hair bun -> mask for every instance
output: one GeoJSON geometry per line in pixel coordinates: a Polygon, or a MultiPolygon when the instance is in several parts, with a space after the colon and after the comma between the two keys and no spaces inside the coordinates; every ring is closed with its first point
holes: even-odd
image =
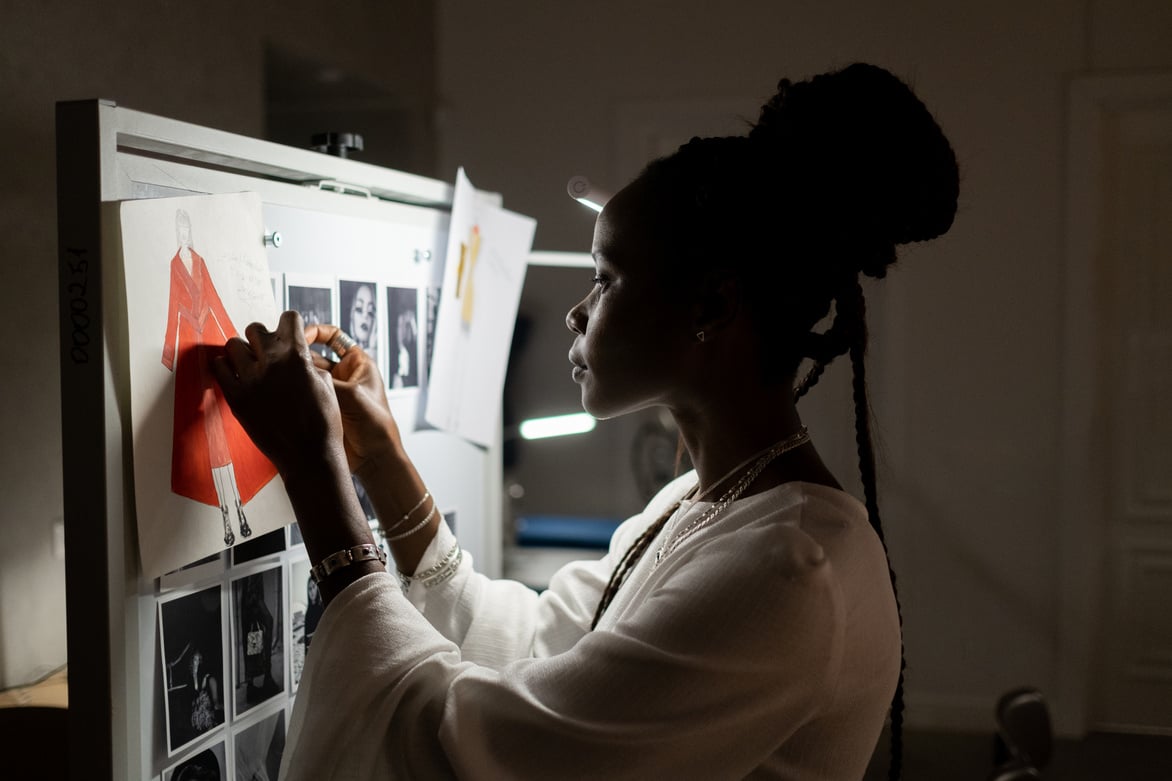
{"type": "MultiPolygon", "coordinates": [[[[749,136],[765,154],[777,162],[798,207],[835,225],[858,224],[866,239],[894,245],[931,239],[949,230],[956,211],[959,184],[956,158],[946,138],[928,110],[905,83],[882,67],[859,63],[797,84],[782,79],[776,95],[763,107],[758,121],[749,136]]],[[[873,268],[865,261],[860,271],[879,277],[895,255],[889,251],[873,268]]]]}

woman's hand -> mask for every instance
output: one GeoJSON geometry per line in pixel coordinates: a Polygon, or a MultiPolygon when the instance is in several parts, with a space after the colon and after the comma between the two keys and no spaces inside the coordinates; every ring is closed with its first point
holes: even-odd
{"type": "Polygon", "coordinates": [[[342,441],[342,419],[329,374],[314,366],[299,314],[290,310],[282,315],[276,331],[270,331],[257,322],[244,329],[247,342],[235,336],[225,344],[223,354],[212,361],[212,368],[233,413],[257,446],[286,477],[302,465],[319,464],[335,455],[342,441]]]}
{"type": "MultiPolygon", "coordinates": [[[[401,448],[401,437],[387,401],[384,382],[373,360],[362,348],[355,347],[348,350],[338,363],[334,363],[315,353],[311,353],[316,367],[329,372],[341,415],[343,443],[350,471],[357,474],[370,462],[385,455],[398,453],[401,448]]],[[[341,330],[333,324],[308,325],[305,329],[306,342],[328,345],[341,330]]]]}

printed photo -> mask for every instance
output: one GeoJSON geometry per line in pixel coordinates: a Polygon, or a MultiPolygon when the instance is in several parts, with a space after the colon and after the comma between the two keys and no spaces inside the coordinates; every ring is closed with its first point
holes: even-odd
{"type": "Polygon", "coordinates": [[[234,712],[237,717],[284,692],[284,673],[285,663],[283,618],[284,614],[283,584],[280,565],[255,574],[235,579],[232,584],[233,628],[234,712]]]}
{"type": "Polygon", "coordinates": [[[377,285],[373,282],[345,280],[339,280],[339,308],[340,316],[338,325],[358,343],[370,356],[379,366],[378,321],[378,304],[376,295],[377,285]]]}
{"type": "MultiPolygon", "coordinates": [[[[298,278],[292,275],[286,276],[287,309],[297,311],[306,325],[315,324],[335,323],[333,302],[334,294],[331,283],[327,278],[317,284],[311,279],[298,278]]],[[[315,344],[310,348],[327,359],[333,357],[333,353],[324,345],[315,344]]]]}
{"type": "Polygon", "coordinates": [[[307,559],[291,562],[290,569],[290,621],[292,629],[291,670],[291,679],[294,690],[299,686],[309,646],[324,610],[324,605],[320,592],[310,576],[310,565],[307,559]]]}
{"type": "Polygon", "coordinates": [[[254,724],[243,728],[235,734],[235,773],[237,781],[276,781],[285,744],[285,714],[282,709],[254,724]]]}
{"type": "Polygon", "coordinates": [[[162,652],[162,674],[166,692],[165,705],[166,730],[169,754],[174,754],[201,736],[223,725],[225,718],[225,703],[221,586],[216,586],[192,593],[174,595],[159,599],[159,618],[162,652]]]}
{"type": "Polygon", "coordinates": [[[286,546],[286,530],[282,528],[239,544],[232,549],[233,564],[237,565],[246,562],[277,554],[284,550],[286,546]]]}
{"type": "Polygon", "coordinates": [[[178,763],[166,771],[163,776],[163,781],[218,781],[227,780],[225,760],[225,746],[222,741],[178,763]]]}
{"type": "Polygon", "coordinates": [[[383,367],[388,386],[392,389],[419,387],[420,355],[419,291],[415,288],[387,287],[386,291],[389,343],[387,367],[383,367]]]}

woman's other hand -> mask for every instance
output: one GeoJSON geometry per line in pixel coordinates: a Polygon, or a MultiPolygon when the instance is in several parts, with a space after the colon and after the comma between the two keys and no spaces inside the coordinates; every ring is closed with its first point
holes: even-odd
{"type": "Polygon", "coordinates": [[[223,353],[212,362],[213,372],[233,413],[257,446],[285,476],[303,464],[320,463],[341,454],[342,419],[329,374],[314,366],[299,313],[287,310],[281,317],[276,331],[270,331],[258,322],[245,328],[245,340],[235,336],[225,344],[223,353]]]}
{"type": "MultiPolygon", "coordinates": [[[[315,353],[311,353],[316,367],[330,374],[340,411],[344,449],[351,473],[360,474],[364,466],[386,455],[399,455],[401,450],[401,437],[387,401],[385,385],[374,361],[362,348],[357,346],[348,349],[337,364],[315,353]]],[[[305,327],[306,342],[327,345],[342,331],[336,325],[320,324],[305,327]]]]}

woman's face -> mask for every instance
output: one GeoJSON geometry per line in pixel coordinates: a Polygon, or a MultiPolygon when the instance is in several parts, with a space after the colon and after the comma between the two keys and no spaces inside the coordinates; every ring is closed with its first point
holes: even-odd
{"type": "Polygon", "coordinates": [[[580,385],[584,409],[597,418],[607,418],[657,404],[670,404],[673,391],[678,390],[684,351],[696,337],[689,326],[689,308],[677,291],[682,287],[672,281],[662,239],[650,228],[652,197],[646,185],[638,181],[618,193],[607,205],[596,222],[592,252],[597,272],[590,293],[567,314],[566,323],[575,336],[569,355],[573,380],[580,385]]]}
{"type": "Polygon", "coordinates": [[[357,288],[354,296],[351,313],[351,335],[365,348],[370,348],[376,321],[375,297],[372,289],[366,285],[362,285],[357,288]]]}

